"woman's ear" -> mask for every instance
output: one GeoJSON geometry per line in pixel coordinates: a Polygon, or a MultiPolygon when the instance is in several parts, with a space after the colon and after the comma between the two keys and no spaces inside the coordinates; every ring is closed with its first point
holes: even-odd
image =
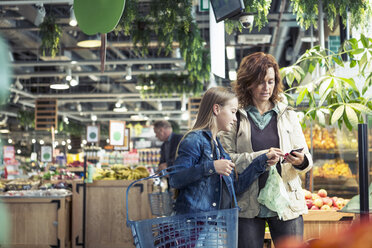
{"type": "Polygon", "coordinates": [[[218,115],[218,114],[220,110],[220,105],[218,104],[214,104],[213,107],[213,111],[214,115],[218,115]]]}

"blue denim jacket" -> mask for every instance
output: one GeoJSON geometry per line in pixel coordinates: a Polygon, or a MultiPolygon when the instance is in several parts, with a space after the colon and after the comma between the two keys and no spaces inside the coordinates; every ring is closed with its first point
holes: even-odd
{"type": "Polygon", "coordinates": [[[211,143],[212,137],[210,130],[197,130],[189,133],[181,142],[179,146],[178,155],[173,166],[180,167],[175,174],[170,175],[170,186],[179,190],[175,206],[175,210],[177,214],[216,210],[220,209],[222,194],[222,179],[226,184],[230,197],[230,205],[233,206],[232,201],[235,197],[235,192],[238,194],[243,192],[265,171],[266,167],[267,156],[264,154],[256,158],[247,168],[243,173],[239,174],[238,180],[236,180],[234,171],[228,176],[221,176],[216,173],[214,166],[214,160],[223,158],[230,159],[229,155],[225,151],[217,138],[220,153],[215,145],[213,152],[211,143]]]}

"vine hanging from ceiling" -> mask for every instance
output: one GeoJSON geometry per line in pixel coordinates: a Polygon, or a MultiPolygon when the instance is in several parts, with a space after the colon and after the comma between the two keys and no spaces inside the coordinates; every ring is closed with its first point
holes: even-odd
{"type": "MultiPolygon", "coordinates": [[[[174,50],[174,45],[178,44],[181,55],[185,61],[185,67],[188,72],[187,80],[189,88],[185,89],[183,81],[174,81],[172,89],[182,89],[191,93],[197,93],[203,91],[204,80],[208,80],[210,71],[209,51],[205,48],[206,42],[201,36],[200,31],[192,15],[192,2],[189,0],[153,0],[149,2],[148,14],[140,12],[140,1],[136,0],[127,0],[124,12],[120,21],[115,30],[116,33],[122,32],[126,36],[130,36],[137,52],[144,56],[149,53],[148,46],[154,36],[159,44],[158,53],[165,52],[166,56],[174,50]]],[[[152,80],[155,84],[159,84],[160,88],[162,83],[157,80],[152,80]]],[[[151,82],[151,80],[142,80],[151,82]]],[[[167,89],[166,93],[170,93],[167,89]]]]}

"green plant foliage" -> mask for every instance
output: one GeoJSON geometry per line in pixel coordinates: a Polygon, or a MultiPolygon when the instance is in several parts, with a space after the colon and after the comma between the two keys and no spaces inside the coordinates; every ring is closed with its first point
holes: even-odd
{"type": "Polygon", "coordinates": [[[30,128],[28,127],[34,128],[35,126],[35,115],[34,111],[26,110],[19,110],[17,114],[17,118],[20,125],[26,129],[30,128]]]}
{"type": "Polygon", "coordinates": [[[193,86],[189,89],[203,90],[198,86],[203,84],[204,80],[209,80],[210,64],[209,52],[204,48],[206,43],[201,36],[198,28],[192,16],[192,2],[189,0],[153,0],[149,2],[149,14],[145,15],[138,11],[140,8],[140,4],[138,0],[128,0],[122,17],[118,25],[115,30],[116,35],[120,32],[127,36],[131,37],[135,48],[138,54],[145,56],[149,53],[149,42],[156,39],[159,45],[158,50],[159,55],[162,51],[167,55],[173,51],[175,42],[179,44],[180,51],[182,56],[185,61],[185,67],[188,72],[188,82],[193,86]]]}
{"type": "Polygon", "coordinates": [[[329,27],[333,29],[335,21],[338,16],[341,16],[344,24],[346,25],[347,17],[347,13],[350,12],[350,24],[353,26],[361,24],[364,25],[368,19],[367,16],[371,16],[371,7],[369,1],[363,0],[324,0],[320,1],[316,0],[291,0],[291,5],[296,18],[302,28],[308,29],[312,24],[316,29],[318,24],[319,8],[319,2],[321,2],[323,7],[323,12],[326,18],[329,27]]]}
{"type": "Polygon", "coordinates": [[[145,76],[141,74],[138,79],[138,83],[141,87],[141,93],[144,95],[150,93],[157,94],[155,95],[170,96],[175,93],[190,95],[188,94],[198,95],[203,89],[203,85],[200,81],[196,81],[192,85],[189,81],[189,75],[164,74],[153,74],[145,76]]]}
{"type": "Polygon", "coordinates": [[[61,121],[59,127],[58,125],[58,130],[59,132],[63,131],[65,133],[75,136],[81,137],[85,135],[86,131],[86,127],[80,123],[78,123],[71,121],[67,124],[66,123],[61,121]]]}
{"type": "Polygon", "coordinates": [[[55,57],[59,50],[60,39],[62,35],[62,28],[55,23],[55,18],[52,16],[46,16],[44,19],[43,23],[40,24],[40,34],[42,41],[41,48],[43,56],[49,56],[55,57]]]}
{"type": "Polygon", "coordinates": [[[340,128],[344,123],[347,128],[351,130],[359,123],[365,123],[364,114],[372,114],[371,94],[372,62],[371,57],[372,43],[372,39],[361,35],[360,40],[352,39],[346,41],[342,49],[337,53],[316,46],[309,50],[298,59],[296,63],[280,70],[282,77],[290,87],[286,92],[291,92],[295,91],[298,95],[296,101],[291,101],[295,106],[299,106],[302,102],[306,102],[307,107],[305,111],[306,116],[313,119],[317,119],[322,123],[332,125],[337,123],[340,128]],[[335,70],[336,66],[343,70],[349,70],[357,65],[359,69],[357,75],[352,75],[348,78],[341,77],[336,75],[335,70]],[[324,68],[325,74],[319,77],[314,81],[306,80],[307,76],[313,72],[315,67],[324,68]],[[342,61],[341,54],[347,54],[351,61],[342,61]],[[363,79],[363,85],[357,85],[355,81],[358,78],[363,79]]]}

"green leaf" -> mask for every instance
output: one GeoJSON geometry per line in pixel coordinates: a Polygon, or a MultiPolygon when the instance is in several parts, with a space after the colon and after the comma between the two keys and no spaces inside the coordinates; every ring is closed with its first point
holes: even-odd
{"type": "Polygon", "coordinates": [[[355,55],[363,53],[363,52],[366,50],[362,48],[358,48],[350,52],[350,54],[355,55]]]}
{"type": "Polygon", "coordinates": [[[307,88],[304,88],[299,94],[299,95],[296,101],[296,106],[300,105],[300,104],[303,100],[305,96],[308,92],[307,88]]]}
{"type": "Polygon", "coordinates": [[[337,56],[332,56],[333,61],[334,61],[339,65],[343,67],[344,67],[344,63],[343,63],[342,59],[341,59],[337,56]]]}
{"type": "Polygon", "coordinates": [[[347,105],[346,104],[345,109],[346,115],[350,123],[354,126],[356,126],[358,123],[358,119],[357,115],[354,110],[354,109],[347,105]]]}
{"type": "Polygon", "coordinates": [[[320,82],[319,90],[319,94],[322,99],[323,97],[323,96],[327,90],[331,87],[332,87],[334,80],[333,82],[333,77],[328,76],[324,78],[325,79],[320,82]]]}
{"type": "Polygon", "coordinates": [[[332,115],[331,120],[331,122],[332,126],[335,122],[339,120],[342,115],[344,111],[345,106],[344,105],[340,105],[334,112],[332,115]]]}
{"type": "Polygon", "coordinates": [[[372,110],[370,109],[365,105],[364,105],[357,103],[348,103],[347,105],[354,109],[363,113],[370,114],[372,114],[372,110]]]}
{"type": "Polygon", "coordinates": [[[318,107],[319,105],[319,107],[323,105],[323,104],[327,98],[329,94],[331,91],[331,89],[327,89],[325,93],[324,93],[319,101],[318,107]]]}
{"type": "Polygon", "coordinates": [[[360,72],[362,70],[364,70],[364,68],[367,62],[367,53],[365,53],[359,61],[359,68],[360,72]]]}
{"type": "Polygon", "coordinates": [[[350,68],[352,68],[356,66],[357,64],[356,60],[352,60],[350,63],[350,68]]]}
{"type": "Polygon", "coordinates": [[[325,116],[323,112],[319,110],[317,111],[316,112],[316,113],[319,123],[320,124],[324,126],[325,124],[325,116]]]}
{"type": "Polygon", "coordinates": [[[344,82],[345,82],[352,87],[353,90],[359,92],[358,88],[356,86],[354,79],[350,78],[351,79],[346,78],[338,77],[338,79],[344,82]]]}
{"type": "Polygon", "coordinates": [[[364,34],[361,34],[360,40],[364,47],[367,48],[368,48],[369,42],[368,38],[366,38],[364,34]]]}

